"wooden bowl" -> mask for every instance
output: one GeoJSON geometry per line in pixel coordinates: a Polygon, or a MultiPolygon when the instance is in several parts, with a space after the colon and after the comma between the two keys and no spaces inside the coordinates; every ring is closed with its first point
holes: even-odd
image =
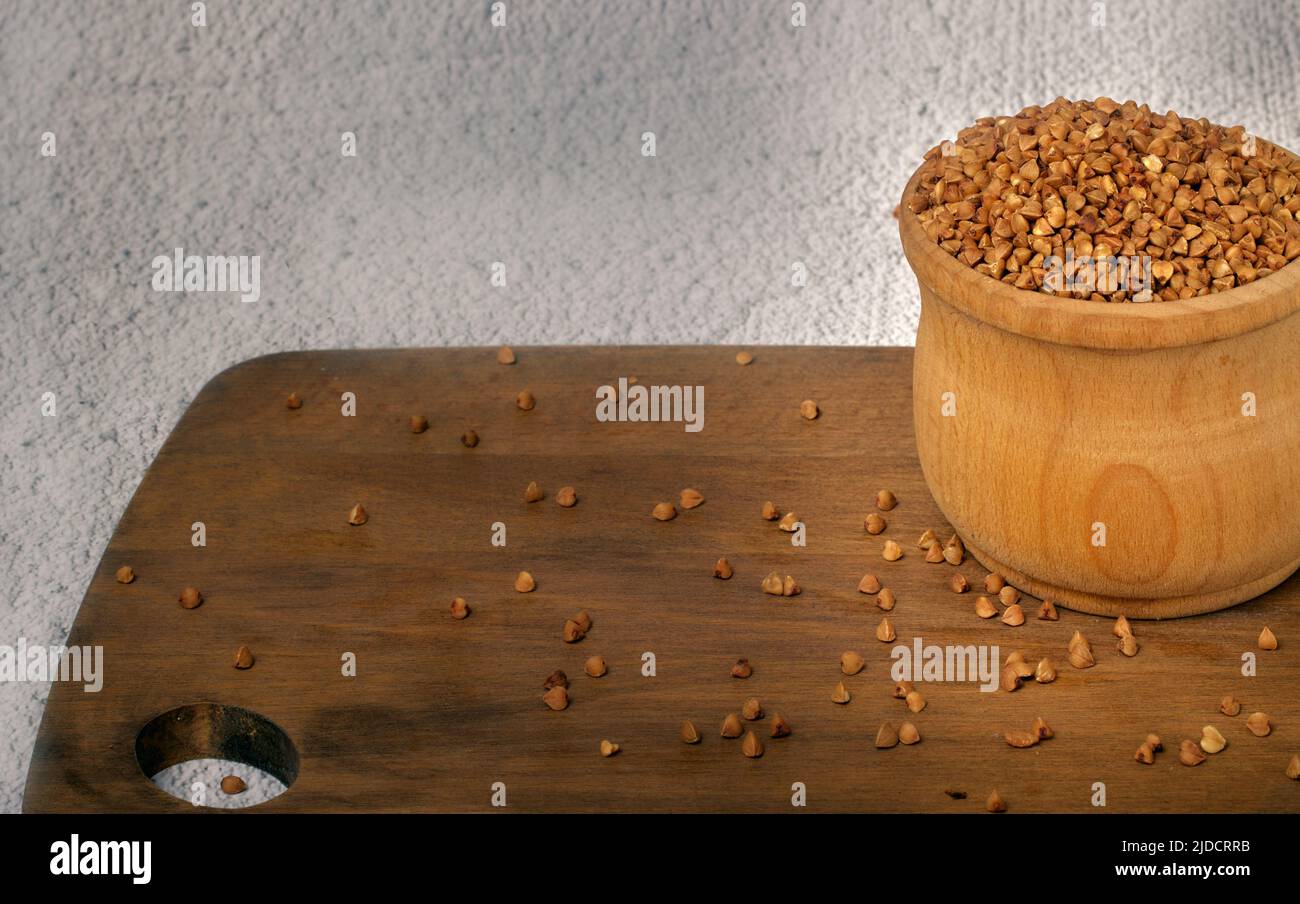
{"type": "Polygon", "coordinates": [[[920,286],[921,309],[914,363],[914,419],[919,459],[936,502],[980,562],[1024,590],[1087,613],[1145,618],[1178,617],[1217,610],[1254,598],[1279,584],[1300,566],[1300,318],[1300,260],[1254,283],[1194,300],[1117,305],[1018,289],[968,268],[931,241],[907,205],[920,172],[909,182],[899,214],[903,248],[920,286]],[[1247,393],[1252,393],[1257,414],[1247,417],[1247,393]],[[945,398],[956,412],[944,414],[945,398]]]}

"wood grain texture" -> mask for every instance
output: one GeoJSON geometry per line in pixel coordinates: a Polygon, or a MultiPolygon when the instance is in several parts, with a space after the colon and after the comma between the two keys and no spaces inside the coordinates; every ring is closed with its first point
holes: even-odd
{"type": "Polygon", "coordinates": [[[1142,653],[1128,660],[1113,649],[1109,620],[1073,613],[1012,628],[973,615],[975,596],[947,589],[955,570],[982,581],[977,563],[927,565],[913,543],[925,528],[949,529],[926,490],[912,442],[910,349],[758,348],[752,366],[736,366],[733,348],[521,348],[516,366],[498,365],[492,349],[310,352],[259,358],[217,376],[179,422],[131,502],[92,581],[68,643],[105,646],[106,684],[98,695],[64,684],[54,686],[34,754],[24,804],[28,811],[201,811],[156,789],[133,756],[137,733],[158,713],[202,700],[246,708],[273,721],[291,737],[299,757],[296,783],[254,811],[490,811],[491,784],[505,782],[509,811],[791,811],[791,783],[806,783],[808,811],[979,811],[992,787],[1017,811],[1091,812],[1092,783],[1105,781],[1109,811],[1300,811],[1300,784],[1284,777],[1288,757],[1300,750],[1300,610],[1297,578],[1249,604],[1209,616],[1136,625],[1142,653]],[[891,694],[890,647],[873,637],[882,614],[855,587],[868,570],[895,590],[897,643],[991,644],[1057,660],[1058,682],[988,695],[971,684],[926,684],[927,709],[913,716],[891,694]],[[706,387],[705,430],[691,435],[678,424],[599,424],[594,419],[595,387],[630,374],[642,384],[698,384],[706,387]],[[754,695],[795,729],[753,761],[717,732],[724,717],[754,695]],[[1172,748],[1211,723],[1229,738],[1228,750],[1191,769],[1168,750],[1150,767],[1131,762],[1135,747],[1153,730],[1172,748]],[[797,548],[758,512],[768,498],[807,523],[808,547],[797,548]],[[1057,736],[1028,751],[1009,748],[1000,735],[1043,715],[1057,736]],[[572,705],[558,714],[542,705],[542,681],[557,667],[570,675],[572,705]],[[861,522],[883,486],[899,496],[883,536],[867,536],[861,522]],[[661,524],[650,509],[689,486],[702,490],[706,503],[661,524]],[[879,725],[916,723],[922,743],[881,751],[871,745],[879,725]],[[1239,661],[1267,623],[1282,647],[1259,655],[1259,677],[1242,678],[1239,661]],[[1090,637],[1099,663],[1085,672],[1066,665],[1066,642],[1076,629],[1090,637]],[[796,576],[804,592],[791,600],[762,595],[758,584],[770,569],[796,576]],[[562,643],[563,621],[585,608],[595,623],[582,643],[562,643]],[[1258,708],[1275,719],[1272,737],[1249,735],[1244,716],[1258,708]],[[862,674],[846,679],[837,668],[842,651],[857,650],[868,662],[862,674]],[[581,674],[584,659],[601,653],[611,669],[599,680],[581,674]],[[694,747],[677,739],[680,720],[692,718],[705,738],[694,747]],[[175,597],[188,584],[204,591],[201,608],[182,610],[175,597]],[[1235,720],[1218,714],[1219,697],[1233,692],[1246,707],[1235,720]],[[537,591],[521,596],[510,585],[520,568],[536,575],[537,591]],[[578,488],[578,506],[563,510],[552,497],[566,483],[578,488]],[[451,597],[465,596],[474,612],[462,622],[448,616],[451,597]],[[901,562],[884,563],[879,550],[892,537],[907,551],[901,562]],[[371,514],[367,525],[348,526],[346,512],[360,500],[371,514]],[[543,484],[546,500],[526,506],[522,492],[531,479],[543,484]],[[231,667],[240,643],[258,657],[252,670],[231,667]],[[339,416],[341,392],[357,393],[358,417],[339,416]],[[207,522],[208,547],[190,546],[190,523],[207,522]],[[817,399],[823,415],[807,422],[797,412],[801,399],[817,399]],[[719,554],[736,567],[730,582],[710,576],[719,554]],[[413,436],[405,423],[414,412],[429,416],[429,432],[413,436]],[[526,387],[538,398],[534,411],[518,411],[513,398],[526,387]],[[112,572],[126,562],[138,573],[134,584],[116,584],[112,572]],[[728,677],[737,657],[753,662],[752,679],[728,677]],[[507,547],[489,545],[492,522],[507,524],[507,547]],[[339,674],[344,651],[357,653],[358,677],[339,674]],[[854,695],[846,707],[829,702],[840,679],[854,695]],[[602,737],[623,745],[616,758],[597,755],[602,737]],[[644,652],[657,655],[657,677],[640,675],[644,652]],[[472,450],[457,441],[468,426],[483,440],[472,450]],[[300,411],[285,410],[290,391],[304,398],[300,411]]]}
{"type": "Polygon", "coordinates": [[[1206,298],[1142,304],[1111,304],[1016,289],[967,267],[929,240],[905,203],[900,216],[900,237],[919,284],[921,303],[914,383],[916,437],[923,471],[939,506],[984,561],[1017,576],[1022,585],[1091,613],[1161,618],[1213,611],[1253,598],[1288,577],[1300,564],[1300,509],[1287,489],[1300,483],[1300,371],[1294,364],[1300,340],[1300,260],[1254,283],[1206,298]],[[1104,548],[1093,543],[1094,524],[1108,531],[1104,548]],[[943,415],[944,399],[953,400],[955,415],[943,415]],[[1248,393],[1256,414],[1242,415],[1248,393]]]}

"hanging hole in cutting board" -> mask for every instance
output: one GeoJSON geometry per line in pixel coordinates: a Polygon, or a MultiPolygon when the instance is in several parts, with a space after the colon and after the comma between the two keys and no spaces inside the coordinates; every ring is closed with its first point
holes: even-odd
{"type": "Polygon", "coordinates": [[[143,774],[167,793],[200,806],[219,808],[241,808],[264,802],[286,791],[297,777],[299,762],[297,750],[289,736],[269,719],[245,708],[212,703],[199,703],[178,707],[156,716],[143,727],[135,742],[136,759],[143,774]],[[240,793],[227,793],[221,786],[223,777],[237,776],[247,787],[240,793]]]}

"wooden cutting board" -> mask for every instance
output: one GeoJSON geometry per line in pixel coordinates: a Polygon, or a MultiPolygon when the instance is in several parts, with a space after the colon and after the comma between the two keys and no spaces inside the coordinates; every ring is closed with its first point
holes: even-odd
{"type": "MultiPolygon", "coordinates": [[[[1300,579],[1228,612],[1176,621],[1135,623],[1142,652],[1131,660],[1115,651],[1110,621],[1062,610],[1060,620],[1013,627],[974,616],[975,592],[957,596],[948,586],[954,572],[982,584],[979,564],[926,564],[914,542],[927,527],[948,536],[917,465],[911,420],[910,349],[760,348],[747,368],[734,363],[735,348],[520,348],[516,365],[499,365],[493,349],[304,352],[257,358],[214,377],[180,420],[127,509],[91,582],[69,642],[105,647],[105,688],[96,695],[69,684],[54,685],[31,764],[26,811],[196,811],[152,785],[136,762],[136,735],[160,713],[200,701],[242,707],[265,716],[289,736],[299,758],[296,782],[259,811],[492,811],[493,783],[505,783],[507,811],[792,811],[792,786],[803,783],[808,811],[979,811],[995,787],[1014,811],[1300,811],[1300,784],[1283,775],[1290,755],[1300,751],[1300,579]],[[890,648],[874,637],[882,613],[856,587],[865,572],[875,572],[898,597],[891,619],[900,644],[991,644],[1058,663],[1058,681],[984,694],[973,684],[924,684],[928,707],[914,716],[891,695],[890,648]],[[597,387],[634,375],[641,385],[703,385],[705,429],[692,434],[679,423],[598,423],[597,387]],[[748,760],[718,726],[750,696],[791,723],[793,736],[772,740],[758,723],[766,754],[748,760]],[[1195,769],[1178,765],[1177,743],[1217,725],[1230,746],[1195,769]],[[1043,715],[1057,736],[1025,751],[1008,747],[1001,735],[1043,715]],[[797,514],[807,527],[805,548],[758,515],[765,499],[797,514]],[[554,713],[542,704],[543,680],[558,667],[572,680],[570,708],[554,713]],[[877,728],[911,719],[923,737],[917,746],[875,749],[877,728]],[[700,489],[706,503],[662,524],[649,513],[688,486],[700,489]],[[880,487],[898,494],[883,536],[867,536],[862,524],[880,487]],[[1076,629],[1091,638],[1098,665],[1082,672],[1066,664],[1066,643],[1076,629]],[[795,576],[804,592],[790,600],[761,594],[759,581],[771,570],[795,576]],[[595,624],[580,644],[562,642],[564,619],[585,608],[595,624]],[[1134,763],[1133,751],[1151,730],[1167,742],[1153,767],[1134,763]],[[1273,717],[1273,735],[1256,739],[1244,721],[1256,709],[1273,717]],[[861,675],[841,676],[838,659],[851,649],[868,661],[861,675]],[[175,600],[187,584],[203,591],[203,606],[186,611],[175,600]],[[610,672],[597,680],[582,674],[585,658],[603,654],[610,672]],[[691,718],[705,737],[693,747],[679,741],[679,723],[691,718]],[[1260,653],[1254,643],[1265,624],[1280,638],[1280,650],[1260,653]],[[1235,693],[1245,708],[1235,719],[1218,713],[1222,696],[1235,693]],[[518,570],[535,575],[537,591],[521,595],[511,587],[518,570]],[[577,488],[578,505],[561,509],[553,495],[564,484],[577,488]],[[469,600],[471,617],[453,621],[447,607],[455,595],[469,600]],[[358,501],[370,512],[365,526],[349,526],[347,512],[358,501]],[[232,667],[241,643],[257,656],[251,670],[232,667]],[[809,397],[822,406],[818,420],[802,419],[798,404],[809,397]],[[901,562],[881,560],[886,538],[904,546],[901,562]],[[534,411],[518,410],[514,397],[525,387],[537,397],[534,411]],[[729,582],[711,576],[720,555],[735,567],[729,582]],[[1258,676],[1241,676],[1242,653],[1258,655],[1258,676]],[[829,698],[841,679],[854,697],[842,707],[829,698]],[[729,677],[742,656],[754,666],[748,681],[729,677]],[[545,500],[525,505],[524,487],[536,479],[545,500]],[[342,393],[356,393],[356,417],[341,416],[342,393]],[[207,546],[191,545],[193,522],[206,524],[207,546]],[[113,580],[122,563],[139,575],[129,586],[113,580]],[[429,417],[426,434],[408,430],[412,413],[429,417]],[[596,748],[607,737],[623,749],[605,760],[596,748]],[[344,653],[356,654],[356,677],[341,674],[344,653]],[[506,546],[492,546],[494,522],[506,525],[506,546]],[[1106,808],[1093,807],[1096,782],[1105,783],[1106,808]],[[474,449],[458,441],[468,427],[482,438],[474,449]],[[642,675],[644,654],[654,654],[655,676],[642,675]],[[291,391],[304,399],[300,411],[285,408],[291,391]]],[[[213,752],[200,743],[190,750],[153,750],[151,764],[213,752]]]]}

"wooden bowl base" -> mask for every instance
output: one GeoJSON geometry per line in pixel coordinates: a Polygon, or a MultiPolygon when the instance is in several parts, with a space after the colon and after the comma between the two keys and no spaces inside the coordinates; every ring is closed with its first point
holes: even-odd
{"type": "Polygon", "coordinates": [[[1145,619],[1163,619],[1199,615],[1230,607],[1255,598],[1279,585],[1300,568],[1300,558],[1276,571],[1254,581],[1212,593],[1169,598],[1134,598],[1097,595],[1054,585],[1034,578],[1000,561],[967,542],[965,550],[989,570],[1000,574],[1016,587],[1040,599],[1048,599],[1065,608],[1093,615],[1145,619]]]}

